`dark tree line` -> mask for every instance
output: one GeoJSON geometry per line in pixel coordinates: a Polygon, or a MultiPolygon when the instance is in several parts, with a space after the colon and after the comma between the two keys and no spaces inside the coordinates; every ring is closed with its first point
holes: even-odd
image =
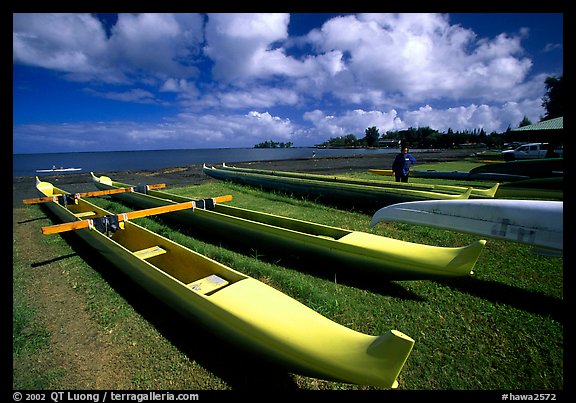
{"type": "Polygon", "coordinates": [[[460,146],[463,144],[478,143],[482,143],[490,147],[494,146],[499,139],[497,133],[491,133],[494,137],[490,138],[483,129],[476,129],[469,131],[454,131],[448,128],[448,132],[440,132],[429,127],[410,128],[403,130],[388,131],[381,135],[376,127],[372,127],[366,129],[364,138],[358,138],[353,134],[349,134],[330,139],[319,146],[326,147],[397,147],[402,144],[408,145],[412,148],[451,148],[460,146]]]}
{"type": "Polygon", "coordinates": [[[255,145],[254,148],[289,148],[293,146],[293,142],[277,142],[270,140],[266,140],[268,141],[265,141],[255,145]]]}

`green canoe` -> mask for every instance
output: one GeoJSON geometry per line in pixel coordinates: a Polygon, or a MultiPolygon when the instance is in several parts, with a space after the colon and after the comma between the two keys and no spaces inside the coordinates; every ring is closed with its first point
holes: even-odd
{"type": "Polygon", "coordinates": [[[563,158],[543,158],[539,159],[533,159],[512,161],[496,164],[488,164],[477,167],[470,170],[470,175],[495,174],[518,175],[522,175],[528,177],[524,179],[556,177],[563,176],[563,158]]]}
{"type": "Polygon", "coordinates": [[[203,166],[203,172],[207,175],[216,179],[257,187],[265,190],[276,191],[300,195],[314,199],[329,202],[349,208],[356,208],[364,210],[375,210],[387,205],[410,201],[418,201],[436,199],[442,200],[463,199],[468,199],[472,192],[471,188],[460,194],[451,194],[426,190],[406,189],[347,183],[338,183],[308,178],[297,178],[269,175],[203,166]]]}
{"type": "Polygon", "coordinates": [[[223,164],[222,169],[267,175],[305,179],[318,180],[335,183],[341,183],[373,186],[386,188],[419,190],[426,191],[459,195],[465,193],[471,188],[470,198],[493,198],[499,186],[498,182],[490,188],[475,188],[451,185],[414,183],[407,183],[388,181],[364,179],[358,179],[339,176],[292,172],[257,169],[233,167],[223,164]]]}

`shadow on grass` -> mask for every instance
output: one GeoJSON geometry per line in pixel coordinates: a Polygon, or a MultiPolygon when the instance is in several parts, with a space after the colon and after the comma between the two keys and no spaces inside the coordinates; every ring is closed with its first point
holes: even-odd
{"type": "Polygon", "coordinates": [[[65,255],[61,256],[51,259],[35,263],[32,263],[30,266],[34,268],[43,266],[48,265],[55,262],[64,260],[78,255],[75,253],[65,255]]]}
{"type": "Polygon", "coordinates": [[[17,222],[17,224],[25,224],[37,221],[47,220],[48,219],[44,216],[41,217],[33,218],[17,222]]]}
{"type": "Polygon", "coordinates": [[[488,300],[492,302],[505,304],[524,311],[544,316],[548,316],[555,320],[560,321],[564,319],[563,312],[565,307],[562,299],[552,297],[536,292],[526,290],[513,286],[492,281],[483,280],[472,277],[465,277],[467,278],[440,280],[438,282],[468,294],[473,295],[488,300]]]}

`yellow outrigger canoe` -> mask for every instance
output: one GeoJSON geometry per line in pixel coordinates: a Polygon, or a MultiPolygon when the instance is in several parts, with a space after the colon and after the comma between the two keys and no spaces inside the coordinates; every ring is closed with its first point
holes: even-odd
{"type": "MultiPolygon", "coordinates": [[[[379,278],[385,278],[389,280],[415,280],[466,276],[470,275],[485,244],[486,240],[479,240],[463,247],[441,247],[404,241],[365,232],[344,229],[241,208],[225,204],[217,204],[210,209],[185,210],[166,214],[166,218],[185,225],[192,231],[196,231],[203,235],[211,235],[227,242],[240,243],[244,246],[272,251],[279,257],[291,256],[306,257],[306,261],[316,266],[333,268],[335,272],[355,273],[358,277],[368,273],[377,274],[379,278]]],[[[112,194],[113,197],[139,208],[149,208],[193,201],[192,199],[156,190],[151,189],[145,192],[127,192],[112,194]]],[[[133,186],[125,183],[117,182],[106,176],[96,177],[92,172],[92,179],[97,188],[103,191],[112,191],[133,186]]]]}
{"type": "Polygon", "coordinates": [[[414,345],[413,339],[397,330],[390,330],[380,336],[366,335],[334,322],[283,293],[257,280],[191,250],[144,228],[124,217],[122,225],[111,231],[101,231],[97,220],[111,222],[113,215],[82,198],[74,198],[72,202],[60,202],[59,196],[67,193],[47,182],[42,182],[37,178],[37,188],[43,196],[55,198],[42,204],[63,222],[72,224],[90,216],[92,226],[74,231],[78,236],[150,293],[187,317],[199,321],[218,335],[232,342],[261,354],[267,358],[285,366],[291,371],[314,377],[350,383],[389,388],[398,387],[397,379],[414,345]]]}

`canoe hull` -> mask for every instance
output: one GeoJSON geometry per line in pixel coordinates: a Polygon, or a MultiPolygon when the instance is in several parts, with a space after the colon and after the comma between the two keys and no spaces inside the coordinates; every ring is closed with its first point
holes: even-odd
{"type": "MultiPolygon", "coordinates": [[[[418,244],[362,232],[352,231],[254,211],[221,204],[217,204],[214,210],[187,210],[166,214],[166,218],[183,225],[191,231],[204,235],[209,235],[221,242],[230,242],[254,249],[255,245],[264,252],[276,254],[280,257],[297,258],[299,262],[318,270],[322,268],[333,272],[376,275],[381,278],[397,280],[408,280],[465,276],[470,275],[477,260],[484,246],[485,241],[477,241],[467,246],[450,248],[418,244]]],[[[135,206],[142,208],[162,206],[178,202],[190,201],[190,199],[160,191],[150,191],[147,195],[139,193],[121,193],[113,196],[118,199],[135,206]]],[[[131,185],[111,181],[107,184],[94,177],[96,185],[101,191],[131,185]]]]}
{"type": "MultiPolygon", "coordinates": [[[[429,198],[432,197],[444,198],[439,194],[445,193],[449,195],[461,195],[471,189],[470,198],[493,198],[500,184],[497,184],[488,189],[484,189],[449,185],[414,183],[410,183],[352,178],[339,176],[292,172],[277,171],[269,170],[231,167],[224,164],[221,169],[239,172],[251,173],[281,177],[305,179],[325,182],[335,184],[348,184],[383,188],[388,189],[430,192],[434,192],[422,195],[429,198]]],[[[387,171],[385,170],[370,170],[373,171],[387,171]]]]}
{"type": "Polygon", "coordinates": [[[563,176],[563,158],[544,158],[540,159],[535,159],[512,161],[499,164],[489,164],[477,167],[470,170],[470,175],[490,174],[517,175],[526,176],[525,179],[550,177],[559,176],[563,176]]]}
{"type": "Polygon", "coordinates": [[[459,231],[496,239],[507,240],[527,244],[533,246],[541,253],[551,255],[561,255],[563,250],[563,202],[555,201],[513,200],[460,200],[456,201],[432,201],[413,203],[404,203],[383,208],[375,213],[371,222],[371,227],[382,221],[397,221],[459,231]]]}
{"type": "Polygon", "coordinates": [[[383,176],[394,176],[394,172],[390,169],[369,169],[368,171],[373,174],[383,176]]]}
{"type": "MultiPolygon", "coordinates": [[[[397,387],[396,379],[412,349],[415,340],[393,329],[380,336],[370,336],[353,330],[332,321],[275,289],[128,221],[124,228],[108,236],[93,229],[80,229],[76,234],[137,283],[159,299],[185,316],[200,321],[208,328],[231,342],[262,354],[268,359],[304,374],[338,381],[386,387],[397,387]],[[207,275],[215,275],[229,283],[210,294],[202,294],[190,286],[207,275]],[[145,260],[137,256],[135,252],[153,244],[168,252],[145,260]]],[[[95,217],[109,214],[92,204],[80,199],[77,205],[62,206],[55,201],[43,204],[64,223],[79,220],[74,213],[95,212],[95,217]]],[[[42,181],[38,186],[46,197],[63,192],[42,181]]]]}
{"type": "Polygon", "coordinates": [[[348,208],[370,209],[379,208],[383,206],[403,202],[436,199],[466,199],[471,195],[471,190],[459,195],[409,189],[396,189],[345,183],[332,183],[319,180],[283,177],[243,172],[239,172],[211,167],[204,167],[203,172],[212,178],[260,188],[269,191],[281,191],[285,193],[299,195],[309,198],[333,203],[348,208]]]}
{"type": "Polygon", "coordinates": [[[514,174],[481,172],[475,173],[463,171],[446,171],[428,170],[424,171],[420,170],[411,171],[411,176],[421,178],[441,179],[458,180],[481,180],[490,181],[505,182],[529,179],[529,177],[525,175],[518,175],[514,174]]]}

